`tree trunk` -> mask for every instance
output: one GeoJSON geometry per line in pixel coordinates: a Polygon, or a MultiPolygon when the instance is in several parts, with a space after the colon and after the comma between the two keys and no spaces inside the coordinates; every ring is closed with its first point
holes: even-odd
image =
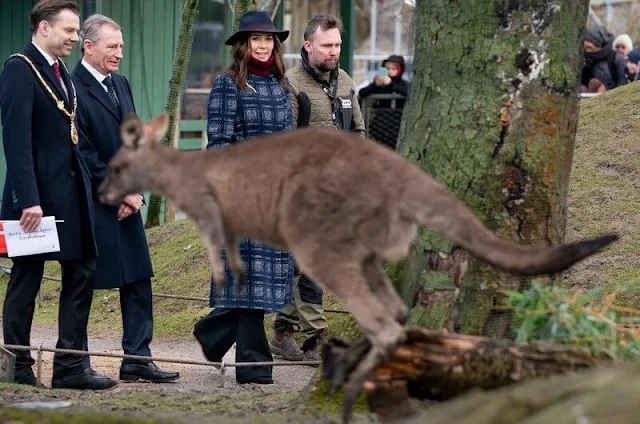
{"type": "Polygon", "coordinates": [[[233,31],[235,32],[239,26],[239,22],[240,18],[246,11],[251,10],[256,8],[255,0],[236,0],[234,7],[234,20],[233,31]]]}
{"type": "MultiPolygon", "coordinates": [[[[548,245],[561,243],[564,239],[568,182],[571,166],[577,120],[579,79],[582,62],[582,37],[588,9],[589,0],[480,0],[469,2],[436,1],[416,1],[415,74],[401,129],[399,152],[416,163],[461,198],[486,225],[503,237],[527,244],[548,245]]],[[[429,328],[444,328],[463,333],[510,337],[510,313],[496,310],[500,289],[522,290],[529,280],[513,278],[474,258],[442,238],[426,231],[421,233],[408,260],[390,267],[389,271],[400,293],[411,308],[409,323],[429,328]]]]}
{"type": "Polygon", "coordinates": [[[530,382],[487,392],[474,392],[425,411],[414,417],[397,421],[404,424],[417,424],[421,423],[438,424],[517,424],[578,423],[601,424],[630,424],[638,422],[638,406],[640,402],[640,367],[635,363],[625,365],[530,382]]]}
{"type": "MultiPolygon", "coordinates": [[[[397,348],[391,358],[377,368],[372,378],[365,385],[370,410],[385,417],[400,416],[416,410],[412,399],[447,400],[475,388],[489,390],[514,383],[591,368],[600,363],[588,349],[577,349],[567,346],[545,343],[518,345],[510,341],[416,328],[407,329],[407,340],[397,348]]],[[[325,349],[323,356],[324,377],[329,380],[337,379],[338,383],[348,381],[352,364],[358,363],[363,351],[361,342],[353,342],[348,345],[334,339],[325,349]]]]}
{"type": "MultiPolygon", "coordinates": [[[[190,54],[193,35],[193,26],[197,16],[199,0],[184,0],[183,14],[173,68],[166,108],[165,109],[169,115],[169,126],[163,144],[171,145],[178,126],[177,126],[179,106],[179,102],[181,98],[182,85],[190,54]]],[[[160,214],[162,198],[155,194],[151,194],[149,202],[145,228],[149,228],[160,225],[160,214]]]]}

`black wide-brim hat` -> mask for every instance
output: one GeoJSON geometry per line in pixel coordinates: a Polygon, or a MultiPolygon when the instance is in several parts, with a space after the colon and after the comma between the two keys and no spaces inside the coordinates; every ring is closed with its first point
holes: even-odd
{"type": "Polygon", "coordinates": [[[289,30],[279,31],[277,30],[269,15],[266,11],[257,11],[253,10],[245,12],[240,18],[238,30],[227,39],[225,43],[227,45],[233,45],[237,39],[248,33],[256,32],[263,33],[270,33],[274,34],[283,42],[289,37],[289,30]]]}

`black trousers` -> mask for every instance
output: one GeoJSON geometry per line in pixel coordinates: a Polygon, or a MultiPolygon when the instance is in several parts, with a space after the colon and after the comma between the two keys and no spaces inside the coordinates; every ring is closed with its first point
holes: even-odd
{"type": "MultiPolygon", "coordinates": [[[[150,344],[153,336],[153,312],[152,291],[150,279],[144,279],[132,283],[126,284],[119,288],[119,292],[123,326],[122,349],[125,354],[144,356],[151,356],[150,344]]],[[[148,362],[132,359],[123,359],[122,364],[144,363],[148,362]]],[[[85,356],[83,362],[85,368],[90,368],[90,356],[85,356]]],[[[83,349],[88,351],[88,342],[86,336],[83,349]]]]}
{"type": "MultiPolygon", "coordinates": [[[[236,362],[262,362],[273,361],[264,328],[264,310],[250,309],[216,308],[196,323],[194,329],[194,335],[201,344],[205,357],[211,362],[220,362],[228,350],[236,343],[236,362]]],[[[258,377],[272,377],[272,366],[261,366],[257,367],[236,367],[236,382],[241,383],[246,383],[258,377]]]]}
{"type": "MultiPolygon", "coordinates": [[[[81,350],[86,335],[88,319],[92,300],[92,278],[95,271],[95,260],[74,260],[60,261],[62,272],[62,288],[60,296],[58,319],[58,337],[57,348],[81,350]]],[[[5,344],[29,345],[36,297],[41,284],[45,261],[18,260],[13,263],[3,308],[3,331],[5,344]]],[[[53,377],[78,374],[83,371],[82,356],[55,353],[53,365],[53,377]]],[[[29,351],[14,351],[16,358],[16,376],[30,372],[30,368],[35,362],[29,351]]]]}

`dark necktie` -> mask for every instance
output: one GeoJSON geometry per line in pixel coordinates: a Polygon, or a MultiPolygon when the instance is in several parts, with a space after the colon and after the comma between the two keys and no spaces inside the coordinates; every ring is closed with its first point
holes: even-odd
{"type": "Polygon", "coordinates": [[[117,108],[119,108],[119,102],[115,92],[113,81],[111,76],[107,76],[103,81],[103,83],[107,88],[107,92],[110,98],[116,107],[117,108]]]}
{"type": "Polygon", "coordinates": [[[63,80],[61,76],[59,65],[56,61],[55,63],[51,64],[55,75],[59,82],[65,96],[66,99],[67,95],[65,87],[63,80]]]}

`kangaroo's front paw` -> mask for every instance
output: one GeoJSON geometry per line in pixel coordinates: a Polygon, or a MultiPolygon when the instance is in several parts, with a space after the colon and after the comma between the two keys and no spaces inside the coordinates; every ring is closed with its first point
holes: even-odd
{"type": "MultiPolygon", "coordinates": [[[[396,322],[392,322],[381,331],[370,336],[369,341],[372,344],[368,350],[362,350],[363,356],[360,356],[361,360],[357,363],[345,386],[343,405],[343,422],[347,423],[350,418],[353,407],[358,397],[362,393],[364,384],[374,373],[377,368],[392,355],[399,344],[406,340],[406,334],[403,327],[396,322]]],[[[366,347],[366,344],[361,344],[360,349],[366,347]]]]}
{"type": "Polygon", "coordinates": [[[323,346],[322,350],[323,368],[324,378],[329,380],[329,394],[332,395],[341,387],[345,384],[347,375],[351,373],[365,356],[371,346],[370,341],[365,337],[360,340],[353,342],[349,345],[337,339],[333,339],[323,346]]]}
{"type": "Polygon", "coordinates": [[[238,292],[242,292],[242,291],[246,285],[247,280],[247,276],[243,266],[238,269],[239,270],[235,270],[236,283],[238,292]]]}
{"type": "Polygon", "coordinates": [[[342,417],[343,423],[347,423],[350,419],[356,400],[362,393],[364,389],[364,383],[373,375],[375,370],[383,361],[387,355],[387,351],[375,346],[372,346],[364,357],[351,374],[345,385],[344,392],[342,417]]]}
{"type": "Polygon", "coordinates": [[[227,283],[227,280],[224,272],[212,272],[212,277],[217,287],[221,289],[225,287],[227,283]]]}
{"type": "Polygon", "coordinates": [[[400,302],[398,305],[395,316],[397,322],[402,325],[405,325],[408,319],[408,308],[404,302],[400,302]]]}

